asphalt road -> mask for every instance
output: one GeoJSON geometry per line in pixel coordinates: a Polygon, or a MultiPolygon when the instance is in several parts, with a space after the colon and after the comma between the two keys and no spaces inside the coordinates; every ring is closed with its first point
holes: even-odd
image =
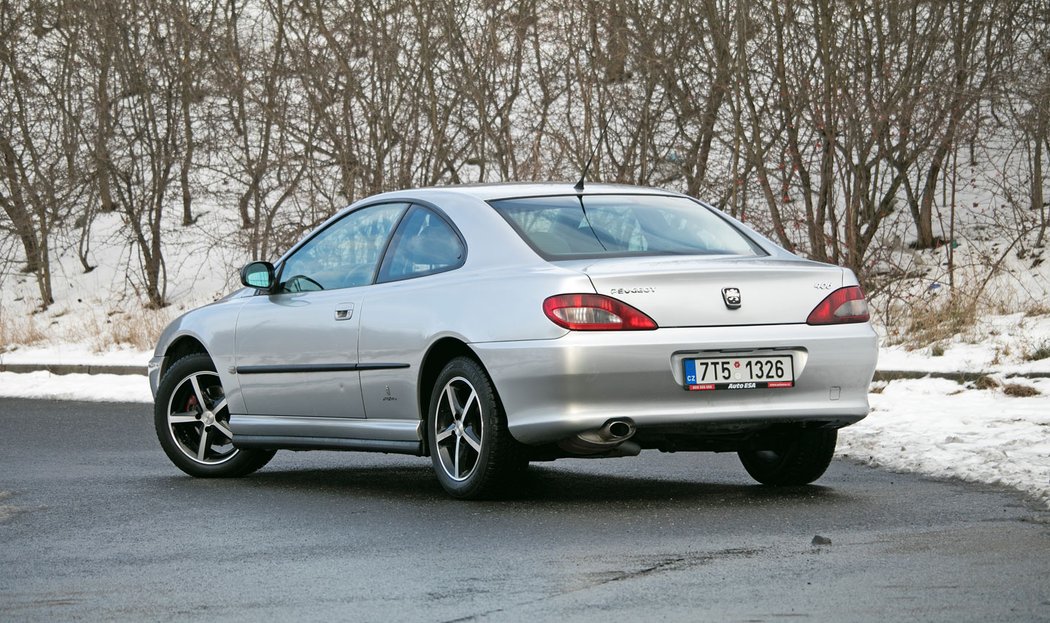
{"type": "Polygon", "coordinates": [[[817,486],[777,491],[753,485],[733,455],[644,453],[640,457],[538,465],[511,501],[462,503],[444,497],[426,459],[350,453],[281,453],[258,474],[234,481],[194,480],[171,467],[156,443],[148,406],[1,399],[0,420],[0,620],[90,620],[611,621],[941,620],[946,621],[1050,621],[1050,513],[1027,506],[1021,497],[1004,490],[895,474],[837,461],[817,486]],[[816,534],[832,543],[812,545],[816,534]]]}

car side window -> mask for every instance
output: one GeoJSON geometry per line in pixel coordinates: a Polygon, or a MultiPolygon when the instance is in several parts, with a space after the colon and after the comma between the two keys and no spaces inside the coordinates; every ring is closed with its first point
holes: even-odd
{"type": "Polygon", "coordinates": [[[283,263],[280,272],[280,292],[300,292],[337,289],[366,285],[372,283],[380,257],[395,227],[407,209],[407,203],[372,205],[352,212],[323,230],[303,245],[283,263]]]}
{"type": "Polygon", "coordinates": [[[396,232],[379,274],[379,282],[394,281],[437,273],[452,269],[461,265],[465,256],[465,248],[460,238],[450,225],[440,216],[432,210],[414,205],[396,232]]]}

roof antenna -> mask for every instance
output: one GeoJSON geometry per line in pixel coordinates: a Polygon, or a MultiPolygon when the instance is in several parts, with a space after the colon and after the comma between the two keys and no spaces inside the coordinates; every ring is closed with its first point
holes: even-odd
{"type": "Polygon", "coordinates": [[[590,166],[596,153],[604,139],[611,119],[611,115],[606,121],[601,131],[599,138],[592,151],[583,169],[581,176],[578,181],[574,186],[574,190],[581,193],[584,189],[585,179],[590,166]]]}

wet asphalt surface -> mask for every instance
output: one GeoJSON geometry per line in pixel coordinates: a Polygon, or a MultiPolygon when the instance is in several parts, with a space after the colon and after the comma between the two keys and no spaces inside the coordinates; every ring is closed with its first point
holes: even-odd
{"type": "Polygon", "coordinates": [[[819,485],[778,491],[753,485],[733,455],[642,453],[641,457],[539,464],[509,500],[472,503],[447,499],[431,473],[429,459],[353,453],[280,453],[262,472],[237,480],[197,480],[183,475],[167,462],[155,440],[149,406],[0,399],[0,620],[96,620],[609,621],[701,621],[862,620],[1017,621],[1050,620],[1050,515],[1008,490],[894,474],[836,460],[819,485]],[[813,545],[816,534],[831,544],[813,545]]]}

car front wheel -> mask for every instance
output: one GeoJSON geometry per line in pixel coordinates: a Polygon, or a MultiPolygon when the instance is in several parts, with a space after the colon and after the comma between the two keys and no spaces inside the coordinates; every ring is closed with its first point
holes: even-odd
{"type": "Polygon", "coordinates": [[[464,499],[490,498],[505,493],[509,481],[528,463],[522,457],[520,447],[507,430],[506,418],[491,381],[482,367],[470,358],[458,357],[447,364],[440,374],[434,386],[430,401],[427,426],[429,447],[435,472],[441,485],[453,497],[464,499]]]}
{"type": "Polygon", "coordinates": [[[274,450],[238,449],[233,444],[233,434],[229,427],[229,410],[221,381],[209,356],[201,353],[180,358],[172,364],[161,379],[155,403],[154,424],[159,441],[168,458],[182,471],[195,477],[233,477],[245,475],[261,468],[274,456],[274,450]]]}
{"type": "Polygon", "coordinates": [[[826,470],[832,460],[837,440],[837,429],[800,429],[802,428],[767,438],[755,447],[739,450],[738,455],[747,472],[757,481],[763,484],[773,486],[789,486],[806,485],[818,479],[826,470]]]}

